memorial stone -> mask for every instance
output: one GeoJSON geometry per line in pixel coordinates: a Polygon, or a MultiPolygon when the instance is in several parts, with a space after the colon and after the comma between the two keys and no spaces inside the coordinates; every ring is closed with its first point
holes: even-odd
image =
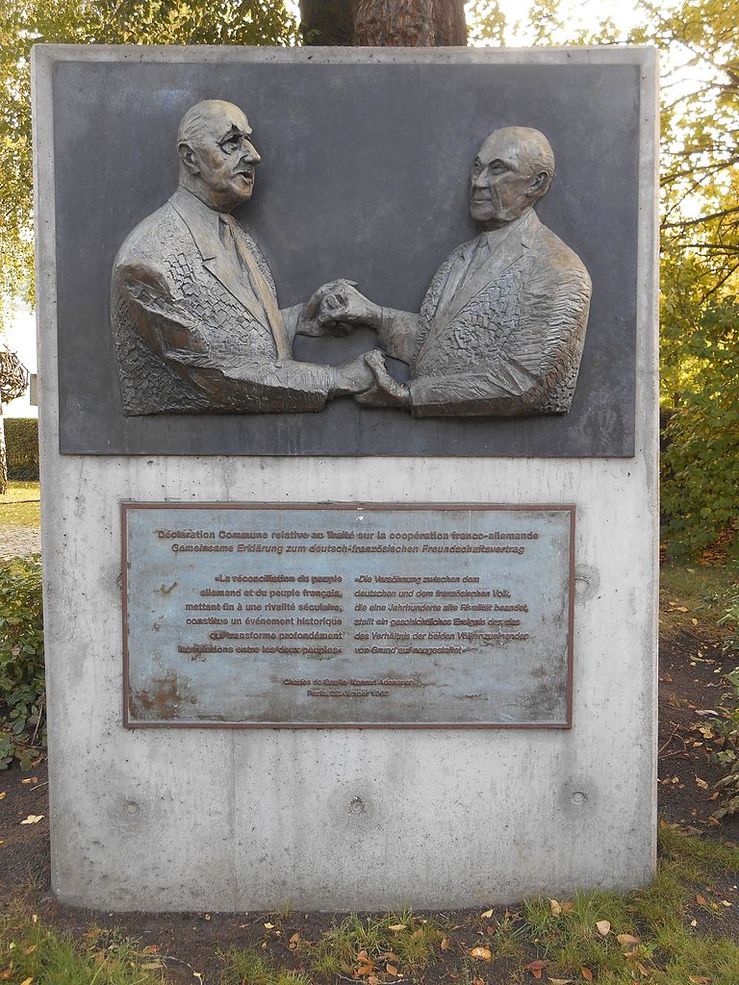
{"type": "Polygon", "coordinates": [[[42,46],[33,56],[37,209],[42,501],[54,892],[65,902],[109,910],[191,910],[449,908],[644,884],[654,872],[656,820],[656,57],[645,48],[507,50],[148,48],[42,46]]]}

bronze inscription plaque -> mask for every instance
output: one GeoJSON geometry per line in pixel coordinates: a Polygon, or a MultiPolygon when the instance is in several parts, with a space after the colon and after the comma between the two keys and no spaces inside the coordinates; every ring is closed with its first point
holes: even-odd
{"type": "Polygon", "coordinates": [[[350,504],[202,504],[122,503],[125,723],[129,726],[300,727],[570,727],[571,719],[574,506],[350,504]]]}

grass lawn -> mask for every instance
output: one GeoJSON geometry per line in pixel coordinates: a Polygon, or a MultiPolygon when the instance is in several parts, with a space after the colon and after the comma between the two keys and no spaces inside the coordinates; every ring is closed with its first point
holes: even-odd
{"type": "Polygon", "coordinates": [[[9,481],[6,493],[0,496],[0,529],[4,526],[23,526],[39,528],[40,523],[40,501],[39,482],[23,481],[9,481]]]}

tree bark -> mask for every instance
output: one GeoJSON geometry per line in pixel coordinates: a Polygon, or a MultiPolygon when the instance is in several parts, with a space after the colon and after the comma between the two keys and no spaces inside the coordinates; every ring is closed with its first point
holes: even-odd
{"type": "Polygon", "coordinates": [[[355,11],[354,22],[355,30],[354,43],[361,46],[409,46],[413,47],[466,45],[467,37],[464,9],[464,0],[355,0],[355,11]]]}
{"type": "Polygon", "coordinates": [[[301,23],[300,28],[304,45],[311,46],[321,45],[326,46],[336,45],[347,46],[354,44],[354,28],[355,0],[300,0],[301,23]]]}

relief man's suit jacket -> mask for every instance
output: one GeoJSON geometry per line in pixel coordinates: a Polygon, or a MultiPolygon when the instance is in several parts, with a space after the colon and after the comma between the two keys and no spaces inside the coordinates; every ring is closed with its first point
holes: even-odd
{"type": "Polygon", "coordinates": [[[432,281],[421,308],[420,326],[411,363],[411,410],[417,416],[509,415],[567,413],[574,391],[585,337],[592,283],[582,261],[556,235],[539,221],[534,211],[529,209],[522,217],[492,234],[484,233],[456,249],[440,267],[432,281]]]}
{"type": "Polygon", "coordinates": [[[124,414],[235,412],[247,413],[321,411],[335,383],[334,369],[291,360],[291,344],[297,326],[299,307],[278,311],[274,280],[268,264],[256,242],[237,224],[213,211],[181,187],[162,208],[142,221],[127,238],[115,259],[111,288],[111,322],[119,366],[124,414]],[[251,274],[240,266],[238,256],[246,251],[251,274]]]}

